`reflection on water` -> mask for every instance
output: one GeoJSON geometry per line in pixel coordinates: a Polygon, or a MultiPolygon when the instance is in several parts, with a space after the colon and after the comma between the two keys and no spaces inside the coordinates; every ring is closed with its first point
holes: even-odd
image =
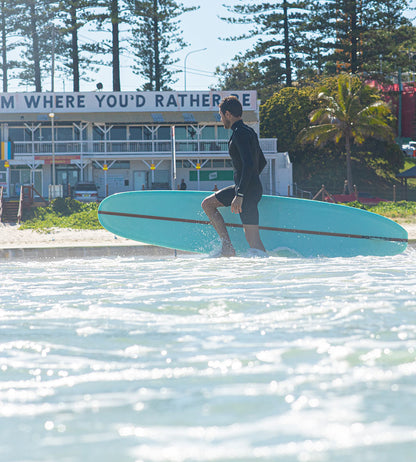
{"type": "Polygon", "coordinates": [[[266,259],[150,258],[1,262],[0,421],[0,461],[255,461],[375,461],[380,462],[413,461],[416,448],[416,253],[409,249],[405,254],[387,258],[309,259],[274,257],[266,259]]]}

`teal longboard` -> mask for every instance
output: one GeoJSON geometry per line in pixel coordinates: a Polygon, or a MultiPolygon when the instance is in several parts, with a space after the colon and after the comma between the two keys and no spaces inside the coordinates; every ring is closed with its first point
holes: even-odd
{"type": "MultiPolygon", "coordinates": [[[[398,224],[384,217],[365,211],[341,205],[287,197],[263,196],[259,205],[261,238],[268,252],[290,251],[297,255],[305,257],[348,257],[360,255],[386,256],[401,253],[406,249],[408,241],[407,232],[398,224]]],[[[99,219],[104,228],[117,235],[144,243],[186,251],[208,253],[218,249],[220,243],[217,235],[201,208],[202,199],[213,193],[190,191],[139,191],[114,194],[103,200],[98,211],[99,219]]],[[[221,208],[233,244],[238,254],[244,254],[248,249],[239,215],[232,214],[228,208],[221,208]]]]}

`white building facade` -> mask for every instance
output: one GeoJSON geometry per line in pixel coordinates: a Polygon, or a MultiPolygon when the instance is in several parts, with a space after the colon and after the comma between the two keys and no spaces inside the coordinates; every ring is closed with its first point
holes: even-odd
{"type": "MultiPolygon", "coordinates": [[[[218,106],[223,97],[233,94],[238,97],[243,106],[243,120],[259,133],[259,104],[256,91],[219,92],[215,91],[186,92],[103,92],[57,93],[0,93],[0,134],[2,143],[0,167],[0,186],[4,186],[6,196],[12,197],[18,194],[21,185],[33,185],[39,194],[47,199],[50,185],[62,185],[63,196],[68,196],[77,182],[93,182],[98,186],[100,198],[117,192],[147,189],[176,189],[183,178],[189,190],[211,190],[233,184],[232,166],[228,154],[228,141],[232,131],[223,128],[218,111],[218,106]]],[[[292,189],[292,166],[288,154],[277,152],[277,139],[260,139],[260,143],[268,163],[262,175],[264,194],[288,195],[292,189]]]]}

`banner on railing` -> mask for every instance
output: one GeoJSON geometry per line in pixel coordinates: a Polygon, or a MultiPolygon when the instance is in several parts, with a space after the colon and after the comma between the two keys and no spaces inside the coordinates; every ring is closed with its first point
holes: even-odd
{"type": "Polygon", "coordinates": [[[3,141],[1,142],[0,159],[2,161],[11,160],[13,156],[12,157],[13,152],[12,147],[12,142],[8,141],[3,141]]]}
{"type": "Polygon", "coordinates": [[[183,111],[218,111],[219,104],[224,97],[234,94],[240,101],[245,111],[253,111],[257,110],[257,91],[189,91],[133,92],[91,92],[57,93],[1,93],[0,98],[0,112],[31,113],[51,114],[63,112],[152,112],[183,111]]]}
{"type": "MultiPolygon", "coordinates": [[[[78,160],[80,159],[80,155],[74,155],[70,156],[66,155],[56,155],[54,161],[55,159],[55,164],[71,164],[73,160],[78,160]]],[[[35,158],[36,161],[41,160],[43,160],[45,165],[50,165],[54,162],[51,155],[36,155],[35,158]]]]}

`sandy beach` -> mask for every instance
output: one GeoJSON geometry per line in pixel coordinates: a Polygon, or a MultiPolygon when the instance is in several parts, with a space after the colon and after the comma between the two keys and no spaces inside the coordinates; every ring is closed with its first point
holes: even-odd
{"type": "MultiPolygon", "coordinates": [[[[0,223],[0,249],[38,248],[65,247],[84,247],[137,246],[143,245],[141,243],[117,236],[104,229],[100,230],[86,230],[64,229],[58,228],[52,229],[47,232],[41,232],[30,230],[23,230],[19,229],[19,225],[4,224],[0,223]]],[[[416,219],[408,220],[397,220],[407,231],[409,236],[409,240],[416,240],[416,219]]]]}
{"type": "Polygon", "coordinates": [[[40,232],[32,230],[23,230],[19,229],[19,225],[0,224],[0,249],[34,248],[55,247],[85,247],[118,246],[135,246],[142,245],[141,243],[123,238],[115,235],[106,230],[82,230],[58,228],[54,228],[47,232],[40,232]]]}

